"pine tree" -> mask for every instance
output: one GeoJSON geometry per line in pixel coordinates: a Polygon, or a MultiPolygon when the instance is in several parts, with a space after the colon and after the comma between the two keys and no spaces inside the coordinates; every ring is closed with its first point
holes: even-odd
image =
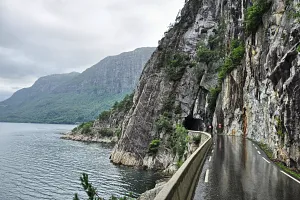
{"type": "Polygon", "coordinates": [[[79,200],[78,194],[76,192],[75,195],[73,199],[74,200],[79,200]]]}
{"type": "MultiPolygon", "coordinates": [[[[99,197],[98,193],[97,195],[97,189],[95,187],[94,188],[90,182],[89,184],[88,174],[85,173],[84,172],[80,178],[81,184],[84,190],[88,197],[88,200],[106,200],[103,198],[99,197]]],[[[124,197],[118,198],[114,196],[113,196],[108,200],[132,200],[132,198],[124,197]]],[[[75,193],[73,200],[80,200],[77,193],[75,193]]],[[[131,196],[132,196],[132,194],[128,195],[131,196]]]]}
{"type": "MultiPolygon", "coordinates": [[[[81,184],[84,190],[88,196],[88,200],[104,200],[104,199],[99,197],[96,191],[96,188],[91,185],[93,184],[89,183],[88,174],[85,173],[84,172],[80,178],[81,184]]],[[[79,200],[78,194],[76,193],[73,199],[74,200],[79,200]]]]}

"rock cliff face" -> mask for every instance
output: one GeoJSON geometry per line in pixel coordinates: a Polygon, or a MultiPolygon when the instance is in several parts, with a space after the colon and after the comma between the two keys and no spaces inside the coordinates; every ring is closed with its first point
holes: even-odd
{"type": "Polygon", "coordinates": [[[300,57],[297,50],[299,44],[300,28],[297,16],[297,0],[274,0],[270,1],[254,0],[188,0],[172,28],[166,32],[158,47],[145,67],[134,95],[132,108],[124,119],[121,138],[112,152],[111,160],[116,163],[133,166],[145,166],[151,168],[168,168],[177,158],[178,154],[171,151],[168,144],[174,134],[166,129],[158,129],[157,124],[163,119],[169,122],[174,128],[176,124],[183,123],[187,129],[198,129],[208,131],[211,125],[215,134],[220,131],[218,127],[220,123],[225,134],[242,135],[267,144],[274,152],[274,156],[289,165],[300,167],[300,57]],[[149,145],[153,139],[159,139],[161,143],[156,156],[149,155],[149,145]]]}
{"type": "MultiPolygon", "coordinates": [[[[286,163],[288,166],[300,168],[300,120],[299,116],[300,96],[299,90],[300,84],[300,70],[299,65],[300,57],[296,48],[299,44],[300,30],[300,25],[297,18],[296,19],[292,16],[295,11],[293,8],[297,8],[298,1],[293,1],[273,0],[269,11],[264,14],[262,24],[255,33],[248,37],[244,38],[246,51],[245,58],[242,65],[227,76],[224,80],[221,95],[219,96],[217,108],[214,116],[215,128],[218,123],[224,124],[224,132],[228,134],[239,135],[243,135],[260,142],[266,143],[273,151],[273,156],[286,163]]],[[[239,16],[243,16],[242,11],[248,4],[240,5],[236,4],[236,9],[241,11],[239,16]]],[[[238,29],[239,25],[232,24],[233,33],[238,29]]],[[[229,20],[234,20],[232,16],[229,20]]]]}

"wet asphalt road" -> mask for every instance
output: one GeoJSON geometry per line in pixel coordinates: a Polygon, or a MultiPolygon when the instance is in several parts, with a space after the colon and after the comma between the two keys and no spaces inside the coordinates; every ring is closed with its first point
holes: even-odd
{"type": "Polygon", "coordinates": [[[265,154],[255,145],[250,141],[241,137],[221,136],[217,136],[214,140],[213,151],[210,152],[204,165],[200,176],[198,185],[195,192],[194,200],[266,200],[300,200],[300,183],[299,183],[282,173],[280,169],[274,164],[272,162],[268,163],[269,160],[265,154]],[[209,170],[207,178],[206,176],[207,170],[209,170]]]}

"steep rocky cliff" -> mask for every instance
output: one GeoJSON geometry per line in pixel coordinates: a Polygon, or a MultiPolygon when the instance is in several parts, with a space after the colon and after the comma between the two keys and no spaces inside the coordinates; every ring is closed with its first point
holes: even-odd
{"type": "Polygon", "coordinates": [[[173,26],[165,34],[144,70],[134,95],[132,108],[126,116],[123,125],[121,138],[112,152],[111,160],[116,163],[133,166],[145,166],[151,168],[167,168],[175,161],[179,159],[178,152],[172,150],[172,142],[176,134],[176,124],[183,124],[186,128],[200,130],[209,131],[212,125],[214,134],[223,130],[225,134],[242,135],[260,142],[266,143],[274,152],[274,156],[289,165],[300,167],[300,72],[299,67],[300,57],[297,50],[300,36],[299,14],[296,0],[274,0],[270,1],[258,0],[188,0],[173,26]],[[149,154],[149,144],[155,140],[160,141],[158,151],[155,155],[149,154]],[[222,130],[218,129],[221,124],[222,130]]]}
{"type": "MultiPolygon", "coordinates": [[[[243,135],[260,142],[268,144],[273,151],[273,156],[278,159],[286,163],[288,166],[300,168],[300,89],[300,70],[299,65],[300,57],[297,48],[299,44],[300,28],[298,15],[299,8],[296,4],[300,1],[284,0],[272,0],[269,10],[264,13],[260,26],[249,36],[245,35],[244,40],[246,53],[242,65],[229,74],[223,82],[222,89],[218,100],[217,107],[214,117],[215,128],[218,123],[224,124],[224,132],[228,134],[239,135],[243,135]]],[[[235,9],[242,20],[243,18],[243,10],[250,4],[245,2],[242,4],[235,4],[235,9]]],[[[233,23],[231,26],[231,33],[239,35],[239,24],[233,23]]],[[[234,21],[234,15],[227,19],[227,21],[234,21]]]]}

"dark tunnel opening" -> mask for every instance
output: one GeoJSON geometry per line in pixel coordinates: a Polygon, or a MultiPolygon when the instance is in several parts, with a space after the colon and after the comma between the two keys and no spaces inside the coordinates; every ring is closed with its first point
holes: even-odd
{"type": "Polygon", "coordinates": [[[202,130],[202,121],[201,119],[197,119],[193,118],[194,117],[190,115],[186,117],[183,123],[184,127],[189,130],[199,131],[202,130]]]}

